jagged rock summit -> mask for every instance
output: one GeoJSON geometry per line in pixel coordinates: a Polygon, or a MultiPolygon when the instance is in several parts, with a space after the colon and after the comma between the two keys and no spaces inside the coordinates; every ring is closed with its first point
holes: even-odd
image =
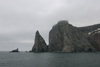
{"type": "Polygon", "coordinates": [[[47,46],[45,41],[41,35],[40,35],[39,31],[37,31],[35,36],[35,40],[34,45],[31,52],[47,52],[47,46]]]}
{"type": "Polygon", "coordinates": [[[92,51],[95,49],[93,47],[89,42],[87,38],[84,33],[80,31],[77,27],[73,26],[72,25],[67,22],[69,21],[61,20],[63,21],[59,21],[56,25],[55,24],[49,33],[49,47],[48,47],[50,52],[75,52],[88,51],[92,51]]]}

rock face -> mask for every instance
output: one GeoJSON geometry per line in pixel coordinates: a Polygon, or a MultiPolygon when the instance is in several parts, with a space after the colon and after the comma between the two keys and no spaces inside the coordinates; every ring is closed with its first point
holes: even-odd
{"type": "Polygon", "coordinates": [[[93,31],[99,28],[100,28],[100,24],[96,24],[94,25],[82,27],[78,27],[78,29],[84,33],[87,33],[88,35],[88,33],[93,31]]]}
{"type": "Polygon", "coordinates": [[[100,51],[100,28],[98,28],[98,29],[91,32],[89,32],[89,40],[93,46],[98,50],[96,51],[100,51]]]}
{"type": "Polygon", "coordinates": [[[89,42],[86,36],[85,37],[85,33],[84,35],[77,27],[75,27],[68,23],[68,21],[59,21],[58,24],[57,24],[54,26],[53,27],[49,33],[49,47],[48,48],[50,52],[75,52],[88,51],[92,51],[95,49],[93,47],[89,42]]]}
{"type": "Polygon", "coordinates": [[[38,31],[37,30],[35,37],[35,42],[31,52],[47,52],[47,46],[45,41],[42,37],[38,31]]]}

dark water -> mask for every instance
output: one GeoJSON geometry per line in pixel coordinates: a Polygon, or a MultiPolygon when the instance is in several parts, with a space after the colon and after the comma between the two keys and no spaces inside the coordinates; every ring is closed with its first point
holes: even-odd
{"type": "Polygon", "coordinates": [[[100,53],[14,53],[0,52],[0,67],[100,67],[100,53]]]}

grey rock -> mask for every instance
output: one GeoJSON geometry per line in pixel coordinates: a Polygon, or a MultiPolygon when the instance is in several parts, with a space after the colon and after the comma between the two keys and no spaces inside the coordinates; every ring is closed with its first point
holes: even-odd
{"type": "Polygon", "coordinates": [[[91,32],[90,33],[88,38],[90,42],[95,48],[97,51],[100,51],[100,28],[97,29],[91,32]]]}
{"type": "Polygon", "coordinates": [[[94,24],[96,25],[92,25],[83,27],[78,27],[78,29],[84,33],[86,33],[88,36],[88,33],[93,31],[99,28],[100,28],[100,24],[94,24]]]}
{"type": "Polygon", "coordinates": [[[54,25],[53,27],[49,33],[49,47],[48,48],[50,52],[77,52],[95,50],[94,48],[89,42],[85,34],[79,30],[80,29],[76,27],[71,25],[72,24],[67,23],[69,22],[64,20],[63,21],[59,21],[58,24],[54,25]]]}
{"type": "Polygon", "coordinates": [[[48,46],[47,46],[45,41],[41,35],[40,35],[39,31],[37,31],[35,37],[35,42],[31,52],[47,52],[47,50],[48,46]]]}
{"type": "Polygon", "coordinates": [[[18,47],[17,49],[10,51],[11,52],[19,52],[19,51],[18,47]]]}

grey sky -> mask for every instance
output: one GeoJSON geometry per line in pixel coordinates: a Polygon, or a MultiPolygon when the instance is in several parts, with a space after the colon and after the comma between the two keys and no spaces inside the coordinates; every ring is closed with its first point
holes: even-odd
{"type": "Polygon", "coordinates": [[[0,50],[10,50],[14,49],[18,47],[19,49],[24,51],[25,50],[30,50],[32,47],[34,42],[34,38],[36,30],[39,30],[41,34],[48,43],[48,33],[54,24],[55,24],[60,20],[67,20],[72,24],[75,26],[85,26],[100,23],[100,0],[0,0],[0,50]]]}

